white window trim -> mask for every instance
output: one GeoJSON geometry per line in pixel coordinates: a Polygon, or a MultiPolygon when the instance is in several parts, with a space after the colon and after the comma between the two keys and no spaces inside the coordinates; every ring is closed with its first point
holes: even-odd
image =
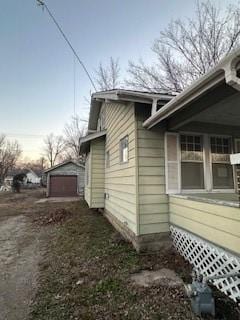
{"type": "MultiPolygon", "coordinates": [[[[179,175],[180,193],[184,194],[189,193],[231,193],[235,192],[236,185],[235,170],[233,170],[233,176],[234,188],[232,189],[226,188],[228,189],[214,189],[213,187],[212,164],[211,155],[210,138],[213,137],[220,137],[229,138],[233,139],[233,137],[229,135],[211,134],[207,134],[199,132],[190,132],[182,131],[177,134],[179,134],[178,138],[179,166],[180,166],[179,171],[179,175]],[[203,159],[204,181],[204,189],[182,189],[182,185],[181,164],[181,153],[180,136],[183,135],[198,135],[203,137],[203,159]],[[207,157],[209,161],[209,165],[207,165],[207,157]]],[[[233,153],[233,144],[232,142],[231,150],[233,153]]]]}
{"type": "Polygon", "coordinates": [[[119,141],[119,163],[122,164],[127,164],[129,161],[129,135],[126,135],[122,137],[119,141]],[[127,137],[127,159],[126,161],[122,160],[124,158],[121,155],[123,150],[121,149],[122,145],[121,144],[122,140],[126,139],[127,137]]]}

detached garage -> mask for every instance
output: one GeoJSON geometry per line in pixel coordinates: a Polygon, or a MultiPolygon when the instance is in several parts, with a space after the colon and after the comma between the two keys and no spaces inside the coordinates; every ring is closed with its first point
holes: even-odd
{"type": "Polygon", "coordinates": [[[45,173],[47,176],[47,197],[75,197],[83,194],[84,188],[84,182],[85,170],[84,166],[73,161],[68,161],[57,165],[46,170],[45,173]]]}

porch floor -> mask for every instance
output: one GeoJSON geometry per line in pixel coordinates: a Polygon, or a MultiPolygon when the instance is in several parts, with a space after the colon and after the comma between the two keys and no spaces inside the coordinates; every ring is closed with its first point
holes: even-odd
{"type": "Polygon", "coordinates": [[[222,205],[234,207],[240,207],[239,200],[239,195],[235,193],[193,193],[189,194],[178,194],[173,196],[175,196],[187,199],[192,200],[222,205]]]}

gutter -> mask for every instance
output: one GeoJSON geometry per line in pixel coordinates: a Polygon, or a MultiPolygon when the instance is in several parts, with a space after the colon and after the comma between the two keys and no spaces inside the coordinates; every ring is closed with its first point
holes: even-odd
{"type": "Polygon", "coordinates": [[[237,71],[240,66],[237,65],[240,61],[240,49],[238,49],[221,60],[218,65],[211,70],[196,81],[190,86],[155,113],[150,117],[143,123],[143,127],[149,129],[158,123],[167,118],[172,114],[178,110],[182,108],[188,103],[196,99],[203,93],[217,84],[222,81],[225,80],[228,85],[232,86],[236,90],[240,91],[240,80],[237,76],[237,71]]]}

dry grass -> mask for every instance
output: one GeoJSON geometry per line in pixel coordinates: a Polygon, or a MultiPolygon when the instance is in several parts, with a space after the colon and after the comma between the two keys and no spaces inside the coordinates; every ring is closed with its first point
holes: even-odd
{"type": "MultiPolygon", "coordinates": [[[[63,207],[72,212],[72,216],[61,225],[50,226],[46,228],[55,228],[54,236],[48,246],[45,258],[40,267],[39,289],[32,307],[31,320],[47,320],[92,319],[96,320],[101,319],[109,320],[116,319],[157,319],[188,320],[200,319],[192,314],[189,303],[182,289],[173,289],[159,286],[148,288],[135,287],[130,280],[131,274],[144,269],[155,270],[163,267],[173,269],[185,280],[189,281],[190,268],[179,255],[172,251],[141,255],[137,254],[127,242],[120,241],[111,225],[107,222],[103,216],[88,209],[83,201],[78,203],[64,203],[63,207]]],[[[225,319],[238,320],[232,305],[220,296],[222,308],[219,310],[219,319],[225,319]]]]}

